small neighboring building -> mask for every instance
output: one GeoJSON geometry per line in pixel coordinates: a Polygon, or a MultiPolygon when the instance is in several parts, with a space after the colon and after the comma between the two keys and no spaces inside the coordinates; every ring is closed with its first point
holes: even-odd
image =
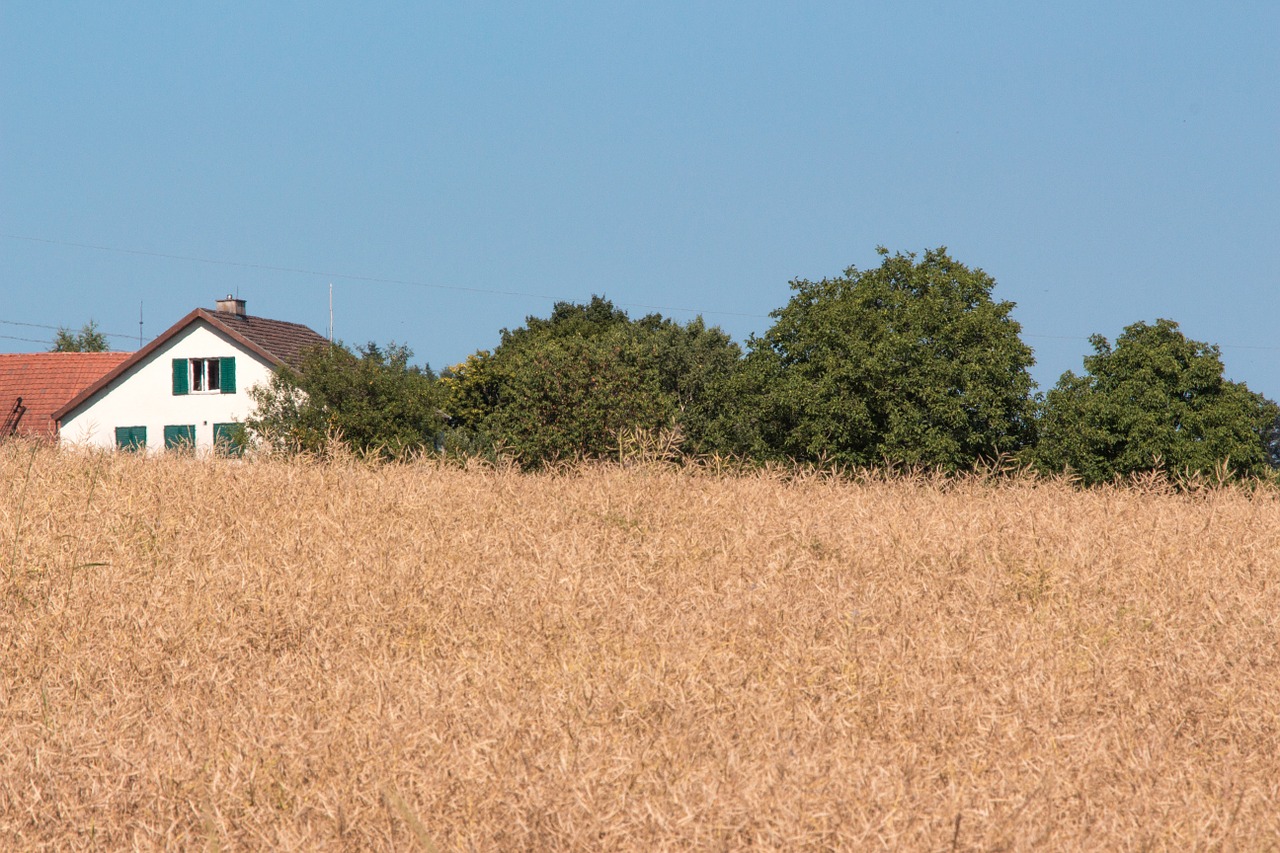
{"type": "Polygon", "coordinates": [[[131,356],[129,352],[45,352],[41,353],[0,354],[0,439],[16,436],[55,440],[57,436],[57,423],[52,414],[131,356]]]}
{"type": "Polygon", "coordinates": [[[195,309],[143,348],[122,361],[53,412],[63,444],[156,451],[171,447],[213,448],[215,444],[231,442],[236,426],[252,414],[253,402],[246,390],[269,382],[274,369],[282,363],[297,367],[305,350],[328,345],[328,340],[304,325],[246,315],[244,300],[229,297],[217,301],[217,310],[195,309]]]}

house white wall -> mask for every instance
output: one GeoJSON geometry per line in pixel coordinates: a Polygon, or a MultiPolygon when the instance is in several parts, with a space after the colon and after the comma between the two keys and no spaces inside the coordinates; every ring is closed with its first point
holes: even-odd
{"type": "Polygon", "coordinates": [[[268,361],[249,351],[203,320],[196,320],[148,356],[65,416],[60,429],[60,439],[64,444],[86,446],[115,447],[117,427],[146,426],[146,449],[150,454],[164,450],[164,427],[169,426],[194,425],[197,449],[213,447],[213,424],[218,423],[241,422],[251,413],[253,406],[247,390],[255,385],[269,383],[273,368],[268,361]],[[172,359],[235,357],[235,393],[195,392],[179,395],[173,393],[172,359]]]}

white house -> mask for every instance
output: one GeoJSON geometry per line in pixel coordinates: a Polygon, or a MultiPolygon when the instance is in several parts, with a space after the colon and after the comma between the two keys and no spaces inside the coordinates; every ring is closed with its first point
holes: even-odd
{"type": "Polygon", "coordinates": [[[153,452],[172,447],[212,448],[216,443],[230,443],[235,425],[251,414],[254,405],[246,390],[269,381],[274,368],[282,364],[297,365],[305,349],[329,344],[327,340],[306,326],[246,315],[244,301],[230,297],[217,301],[217,311],[197,308],[54,412],[61,442],[71,445],[141,449],[153,452]]]}

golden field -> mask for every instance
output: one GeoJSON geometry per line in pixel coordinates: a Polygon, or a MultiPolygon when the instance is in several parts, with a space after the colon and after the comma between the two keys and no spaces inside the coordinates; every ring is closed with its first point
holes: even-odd
{"type": "Polygon", "coordinates": [[[0,849],[778,850],[1256,850],[1280,848],[1280,496],[1272,489],[1206,488],[1179,494],[1155,484],[1087,490],[1023,478],[839,478],[640,465],[595,466],[538,475],[480,466],[81,455],[8,442],[0,459],[0,849]]]}

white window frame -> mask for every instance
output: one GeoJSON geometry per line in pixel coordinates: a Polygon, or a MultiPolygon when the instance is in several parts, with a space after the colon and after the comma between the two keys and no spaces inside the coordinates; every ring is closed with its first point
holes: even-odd
{"type": "Polygon", "coordinates": [[[221,358],[214,357],[212,358],[188,358],[189,375],[188,394],[221,394],[221,358]],[[217,386],[212,388],[208,387],[210,373],[209,368],[212,363],[214,369],[213,373],[217,380],[217,386]]]}

